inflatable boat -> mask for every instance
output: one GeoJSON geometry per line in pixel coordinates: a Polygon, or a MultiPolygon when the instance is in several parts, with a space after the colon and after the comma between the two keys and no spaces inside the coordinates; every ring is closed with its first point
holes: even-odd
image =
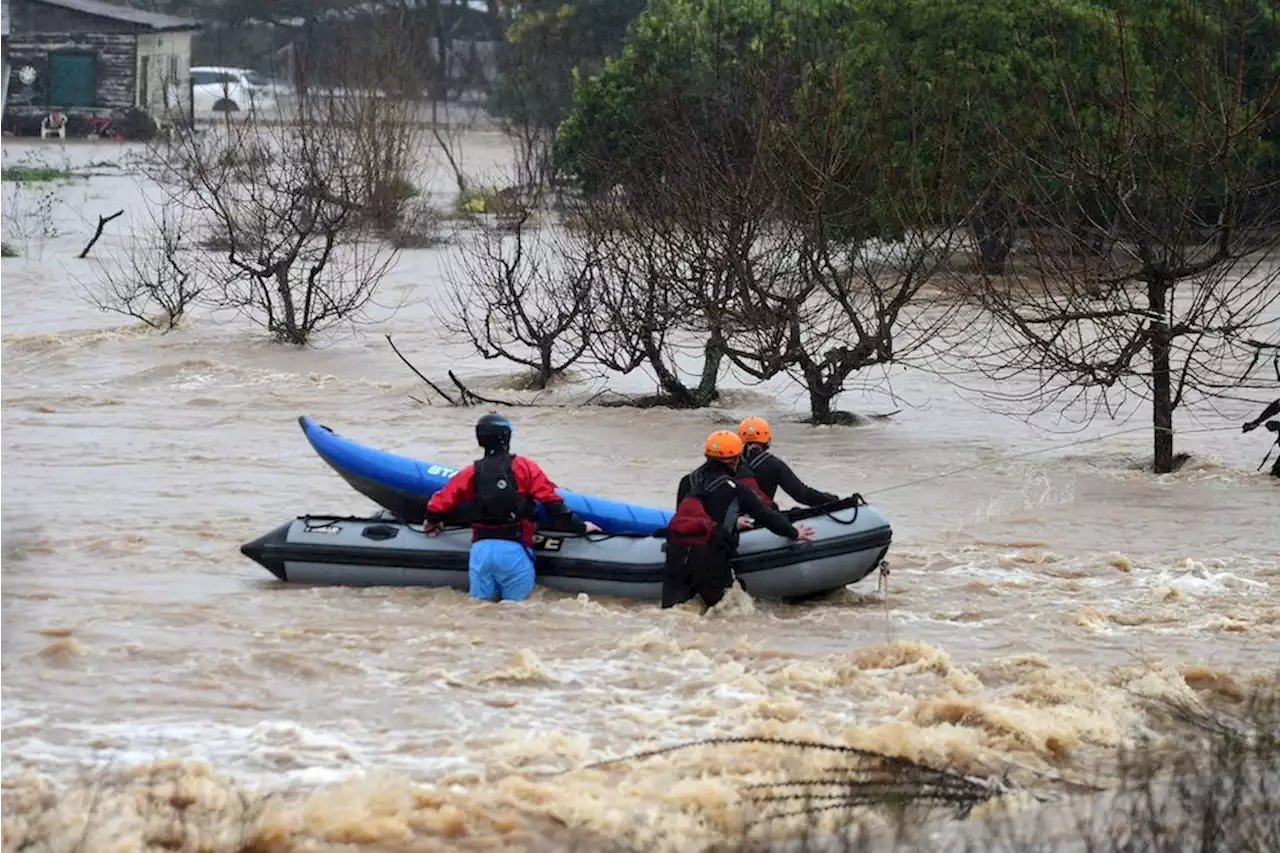
{"type": "MultiPolygon", "coordinates": [[[[299,420],[302,431],[318,455],[357,491],[405,522],[421,524],[424,520],[426,502],[458,469],[373,448],[344,437],[303,415],[299,420]]],[[[672,515],[672,511],[583,495],[559,487],[564,503],[582,518],[594,522],[606,533],[650,534],[666,525],[672,515]]],[[[539,521],[550,521],[540,506],[539,521]]]]}
{"type": "MultiPolygon", "coordinates": [[[[241,552],[283,581],[294,583],[363,586],[415,586],[468,588],[468,556],[471,537],[469,527],[448,527],[433,538],[388,512],[372,517],[302,516],[241,547],[241,552]]],[[[879,567],[891,543],[892,531],[885,517],[856,495],[822,507],[790,511],[791,517],[812,525],[816,534],[811,542],[793,542],[762,528],[743,531],[733,568],[742,585],[753,597],[776,599],[800,598],[828,592],[861,580],[879,567]]],[[[534,542],[537,584],[562,592],[660,601],[664,567],[664,538],[632,533],[574,534],[541,529],[534,542]]]]}

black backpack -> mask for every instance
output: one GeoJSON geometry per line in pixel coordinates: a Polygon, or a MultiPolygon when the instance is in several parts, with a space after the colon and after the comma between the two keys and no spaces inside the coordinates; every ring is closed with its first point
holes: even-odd
{"type": "Polygon", "coordinates": [[[475,461],[473,485],[475,494],[476,523],[506,525],[532,516],[532,502],[520,493],[513,465],[514,457],[508,454],[497,454],[475,461]]]}

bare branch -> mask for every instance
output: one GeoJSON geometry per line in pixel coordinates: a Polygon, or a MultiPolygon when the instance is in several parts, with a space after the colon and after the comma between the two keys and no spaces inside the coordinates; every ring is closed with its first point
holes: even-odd
{"type": "Polygon", "coordinates": [[[587,353],[590,299],[598,273],[599,257],[598,242],[583,234],[568,233],[540,220],[548,216],[545,201],[550,159],[550,134],[545,130],[525,125],[509,132],[513,141],[515,174],[494,202],[501,202],[494,224],[486,221],[488,215],[471,217],[471,228],[460,238],[461,260],[448,268],[452,286],[445,308],[438,313],[444,326],[486,359],[503,359],[529,368],[528,389],[542,391],[587,353]]]}
{"type": "Polygon", "coordinates": [[[151,228],[134,229],[134,238],[126,243],[122,257],[113,256],[94,262],[101,280],[89,285],[81,283],[80,288],[88,301],[100,310],[133,318],[152,328],[166,332],[178,326],[191,306],[202,298],[205,283],[196,272],[200,264],[188,254],[190,248],[187,243],[191,230],[190,218],[183,208],[146,205],[146,212],[151,221],[151,228]]]}
{"type": "Polygon", "coordinates": [[[384,334],[384,336],[399,359],[416,375],[437,394],[443,398],[451,406],[456,406],[458,403],[428,378],[400,352],[394,343],[390,334],[384,334]]]}
{"type": "Polygon", "coordinates": [[[452,370],[448,370],[448,375],[450,379],[459,390],[464,405],[471,405],[478,402],[479,403],[509,407],[516,407],[520,404],[511,401],[501,400],[484,397],[473,392],[465,386],[452,370]]]}
{"type": "Polygon", "coordinates": [[[94,234],[83,249],[77,256],[78,259],[85,259],[89,253],[101,236],[106,225],[110,222],[124,214],[124,210],[120,210],[115,213],[107,217],[99,216],[97,225],[94,234]]]}

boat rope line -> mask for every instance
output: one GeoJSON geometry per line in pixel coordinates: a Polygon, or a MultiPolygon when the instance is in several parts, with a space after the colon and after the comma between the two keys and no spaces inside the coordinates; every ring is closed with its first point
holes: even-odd
{"type": "MultiPolygon", "coordinates": [[[[1013,460],[1048,452],[1064,450],[1125,435],[1148,431],[1153,428],[1144,425],[1108,433],[1063,444],[1010,454],[876,490],[877,494],[890,492],[912,486],[925,484],[966,472],[1013,460]]],[[[861,493],[857,493],[830,504],[792,511],[789,517],[794,522],[824,516],[843,526],[851,526],[858,521],[859,507],[867,503],[861,493]],[[835,515],[838,511],[850,508],[854,510],[853,516],[847,521],[835,515]]],[[[653,534],[619,532],[617,533],[583,534],[567,533],[567,537],[586,537],[593,542],[602,542],[616,537],[629,538],[650,538],[653,534]]],[[[1224,426],[1179,431],[1178,435],[1192,435],[1228,431],[1236,428],[1224,426]]],[[[881,580],[887,585],[887,570],[883,570],[881,580]]],[[[759,529],[755,524],[740,532],[759,529]]]]}
{"type": "MultiPolygon", "coordinates": [[[[962,473],[1009,461],[1049,452],[1064,450],[1125,435],[1150,431],[1152,427],[1143,425],[1057,445],[1004,455],[985,461],[874,490],[877,494],[890,492],[916,485],[922,485],[962,473]]],[[[829,504],[792,511],[788,518],[794,522],[824,516],[843,526],[851,526],[857,522],[859,507],[867,503],[860,492],[829,504]],[[833,514],[839,511],[850,508],[854,510],[853,516],[847,521],[833,514]]],[[[606,541],[614,537],[633,538],[650,538],[651,534],[619,532],[617,533],[583,534],[567,533],[568,537],[588,537],[592,542],[606,541]]],[[[1181,436],[1231,431],[1235,431],[1235,427],[1223,426],[1177,431],[1181,436]]],[[[882,580],[887,584],[887,571],[883,571],[882,580]]],[[[754,524],[741,532],[758,529],[754,524]]]]}
{"type": "MultiPolygon", "coordinates": [[[[877,493],[887,493],[912,486],[927,484],[958,474],[1021,458],[1052,451],[1059,451],[1128,434],[1148,431],[1152,427],[1142,426],[1112,432],[1104,435],[1081,439],[1066,444],[1034,449],[1014,454],[1008,454],[992,459],[876,490],[877,493]]],[[[886,642],[892,642],[892,623],[888,603],[890,569],[887,561],[882,560],[878,569],[877,591],[883,607],[886,642]]],[[[1189,435],[1220,432],[1235,428],[1224,426],[1181,431],[1179,435],[1189,435]]],[[[1280,436],[1276,442],[1280,446],[1280,436]]],[[[843,523],[832,516],[833,520],[843,523]]],[[[855,510],[854,522],[857,515],[855,510]]]]}
{"type": "MultiPolygon", "coordinates": [[[[878,494],[890,492],[916,485],[922,485],[962,473],[979,469],[1009,461],[1049,452],[1064,450],[1087,444],[1106,440],[1128,434],[1151,431],[1151,426],[1141,426],[1113,432],[1104,435],[1081,439],[1065,444],[1035,449],[1012,454],[1002,455],[996,458],[927,476],[922,478],[874,490],[878,494]]],[[[1235,430],[1235,428],[1225,426],[1178,431],[1178,435],[1182,436],[1235,430]]]]}
{"type": "Polygon", "coordinates": [[[860,508],[868,503],[859,492],[830,503],[790,511],[787,516],[793,521],[800,521],[821,516],[825,516],[842,525],[847,526],[854,524],[858,518],[860,508]],[[855,510],[850,520],[846,521],[833,514],[836,512],[850,508],[855,510]]]}

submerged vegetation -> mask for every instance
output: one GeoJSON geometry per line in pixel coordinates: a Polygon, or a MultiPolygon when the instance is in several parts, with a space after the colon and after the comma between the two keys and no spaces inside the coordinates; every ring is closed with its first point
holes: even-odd
{"type": "MultiPolygon", "coordinates": [[[[401,251],[444,243],[443,222],[452,222],[450,291],[435,307],[452,336],[481,355],[533,371],[533,390],[569,375],[646,374],[655,393],[632,402],[690,408],[714,404],[727,374],[753,384],[788,377],[804,390],[812,423],[850,423],[839,405],[844,390],[902,368],[933,371],[961,384],[981,377],[983,393],[1025,415],[1079,400],[1084,417],[1111,416],[1138,400],[1150,406],[1155,471],[1175,468],[1174,414],[1181,406],[1270,385],[1280,336],[1271,319],[1280,298],[1280,10],[1265,0],[954,2],[947,0],[667,0],[607,4],[572,2],[495,5],[467,25],[502,33],[494,80],[478,80],[473,65],[446,80],[410,46],[431,15],[416,6],[349,10],[340,51],[321,3],[288,71],[298,93],[293,124],[254,119],[216,122],[208,133],[152,143],[166,203],[192,211],[202,258],[172,258],[201,282],[177,297],[244,313],[282,343],[306,344],[327,327],[360,318],[401,251]],[[472,180],[455,120],[465,87],[481,90],[514,155],[506,182],[472,180]],[[423,158],[439,155],[458,189],[446,202],[416,193],[423,158]]],[[[97,301],[149,316],[126,282],[116,279],[97,301]]]]}
{"type": "MultiPolygon", "coordinates": [[[[713,739],[622,757],[554,773],[543,780],[663,760],[676,752],[696,749],[724,754],[723,772],[734,773],[733,750],[778,750],[792,754],[794,771],[743,783],[731,812],[707,818],[708,841],[686,841],[680,849],[728,851],[792,850],[987,853],[1075,850],[1103,853],[1143,853],[1267,851],[1280,849],[1280,715],[1274,682],[1213,697],[1212,689],[1192,699],[1148,698],[1144,726],[1091,773],[1081,766],[1052,773],[995,761],[985,775],[929,766],[929,762],[852,746],[755,737],[713,739]]],[[[346,849],[419,849],[412,845],[443,845],[438,849],[489,849],[494,843],[532,845],[554,850],[653,850],[654,835],[620,830],[615,838],[588,832],[573,819],[541,814],[537,797],[522,804],[521,785],[515,778],[504,781],[509,796],[487,800],[484,785],[466,792],[424,788],[365,795],[338,785],[329,790],[262,794],[212,774],[206,766],[164,761],[112,772],[81,785],[54,788],[33,779],[8,781],[4,801],[5,851],[86,850],[128,845],[133,849],[198,849],[219,853],[273,853],[335,843],[346,849]]],[[[726,804],[706,801],[708,812],[726,804]]]]}
{"type": "Polygon", "coordinates": [[[69,181],[80,176],[70,171],[46,167],[16,167],[0,172],[0,181],[18,183],[36,183],[69,181]]]}
{"type": "Polygon", "coordinates": [[[1156,471],[1174,466],[1172,413],[1190,399],[1272,382],[1259,355],[1280,343],[1269,316],[1278,299],[1280,233],[1280,11],[1259,0],[1178,0],[1169,4],[1084,3],[1073,0],[973,3],[862,0],[698,2],[653,0],[629,28],[620,56],[577,84],[574,110],[558,128],[555,151],[558,173],[588,197],[610,199],[610,223],[668,222],[679,251],[641,266],[665,297],[681,293],[667,308],[687,337],[700,338],[752,378],[792,374],[809,392],[812,418],[823,423],[849,377],[876,365],[983,371],[997,382],[1026,375],[1039,379],[1018,401],[1045,408],[1072,394],[1110,411],[1132,396],[1151,402],[1156,471]]]}
{"type": "MultiPolygon", "coordinates": [[[[239,313],[281,345],[306,346],[375,305],[397,258],[440,245],[452,224],[441,325],[481,356],[520,367],[519,391],[535,395],[600,371],[651,376],[654,393],[627,404],[699,408],[716,403],[727,374],[762,383],[789,377],[803,389],[812,423],[845,424],[840,395],[865,376],[896,367],[983,375],[1014,405],[1064,407],[1075,394],[1107,414],[1135,395],[1151,404],[1155,470],[1174,467],[1174,413],[1195,400],[1269,386],[1280,333],[1271,322],[1280,300],[1280,11],[1266,0],[1086,3],[1082,0],[652,0],[648,1],[501,4],[508,38],[490,105],[512,147],[514,171],[506,185],[464,179],[457,129],[414,113],[449,89],[424,64],[421,29],[380,17],[386,35],[324,68],[324,79],[353,91],[303,90],[293,124],[253,117],[150,143],[148,169],[161,198],[121,252],[95,257],[94,303],[167,333],[202,306],[239,313]],[[459,190],[443,203],[424,188],[424,150],[446,157],[459,190]]],[[[338,849],[661,849],[610,801],[606,837],[554,786],[579,773],[613,798],[620,766],[641,774],[676,753],[714,756],[653,798],[652,819],[695,824],[700,839],[677,849],[1136,853],[1280,851],[1280,710],[1275,681],[1186,677],[1176,698],[1144,697],[1082,759],[1058,733],[1031,734],[951,693],[955,678],[911,710],[916,731],[995,729],[1007,751],[973,737],[970,764],[953,766],[911,743],[858,745],[856,723],[818,743],[760,736],[703,740],[538,776],[525,765],[556,760],[544,750],[501,779],[461,773],[433,788],[405,784],[360,798],[341,787],[267,794],[177,760],[119,769],[70,786],[29,778],[5,780],[4,853],[126,849],[261,853],[338,849]],[[786,755],[772,765],[757,761],[763,750],[786,755]]],[[[51,182],[70,172],[6,170],[4,256],[53,231],[51,182]]],[[[495,404],[467,390],[452,369],[453,405],[495,404]]],[[[823,683],[814,687],[838,698],[886,688],[823,683]]],[[[409,14],[421,4],[374,4],[359,15],[409,14]]],[[[1051,684],[1041,702],[1078,710],[1051,684]]],[[[493,696],[495,721],[515,700],[493,696]]],[[[705,682],[679,681],[675,692],[706,690],[705,682]]],[[[311,3],[272,7],[310,16],[311,3]]],[[[269,767],[289,763],[272,748],[269,767]]]]}

